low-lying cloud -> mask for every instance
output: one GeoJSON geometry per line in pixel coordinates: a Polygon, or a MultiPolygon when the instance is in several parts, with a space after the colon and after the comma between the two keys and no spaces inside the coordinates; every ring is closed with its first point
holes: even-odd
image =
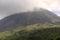
{"type": "Polygon", "coordinates": [[[24,11],[31,10],[35,7],[40,8],[40,7],[45,8],[51,11],[54,10],[59,9],[60,11],[60,5],[59,4],[60,0],[0,0],[0,19],[12,14],[24,11]]]}

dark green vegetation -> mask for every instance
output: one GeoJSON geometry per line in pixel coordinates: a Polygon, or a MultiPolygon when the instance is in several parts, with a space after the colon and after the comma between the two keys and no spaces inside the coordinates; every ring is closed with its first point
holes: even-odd
{"type": "Polygon", "coordinates": [[[17,28],[13,30],[0,33],[0,40],[60,40],[60,25],[46,24],[48,23],[44,24],[37,24],[28,26],[24,28],[19,27],[21,28],[17,28]]]}

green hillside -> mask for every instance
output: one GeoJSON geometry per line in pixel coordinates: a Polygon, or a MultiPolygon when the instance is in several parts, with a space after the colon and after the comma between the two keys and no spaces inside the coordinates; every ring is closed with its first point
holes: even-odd
{"type": "Polygon", "coordinates": [[[0,40],[60,40],[60,25],[55,25],[46,23],[44,24],[38,24],[30,25],[26,27],[22,28],[24,27],[20,27],[10,31],[2,32],[0,34],[0,40]]]}

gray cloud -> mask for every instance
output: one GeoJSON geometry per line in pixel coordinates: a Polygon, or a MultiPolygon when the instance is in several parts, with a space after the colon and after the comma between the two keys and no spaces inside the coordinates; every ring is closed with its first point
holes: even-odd
{"type": "Polygon", "coordinates": [[[11,14],[19,12],[24,11],[31,9],[31,6],[28,1],[24,0],[0,0],[0,16],[1,18],[11,14]],[[30,7],[30,8],[29,9],[29,7],[30,7]]]}

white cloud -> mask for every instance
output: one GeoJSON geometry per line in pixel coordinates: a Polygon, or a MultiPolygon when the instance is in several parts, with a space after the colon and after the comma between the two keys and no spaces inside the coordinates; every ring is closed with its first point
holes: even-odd
{"type": "Polygon", "coordinates": [[[59,4],[58,0],[34,0],[36,1],[32,0],[34,1],[31,0],[33,4],[37,7],[40,7],[45,8],[51,10],[53,10],[58,9],[59,5],[59,4]]]}

